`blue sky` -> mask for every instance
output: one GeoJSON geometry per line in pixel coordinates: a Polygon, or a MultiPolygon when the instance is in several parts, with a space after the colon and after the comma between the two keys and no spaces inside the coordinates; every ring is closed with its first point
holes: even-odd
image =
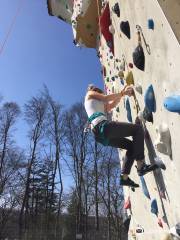
{"type": "MultiPolygon", "coordinates": [[[[47,4],[47,0],[2,0],[0,10],[0,46],[1,46],[14,16],[17,10],[19,2],[22,2],[22,9],[17,19],[3,51],[0,56],[0,94],[4,96],[4,101],[16,101],[22,107],[27,100],[38,92],[46,84],[50,91],[53,97],[67,107],[78,101],[82,100],[88,84],[93,83],[97,84],[99,87],[103,87],[102,77],[100,71],[101,70],[98,58],[96,56],[96,51],[92,49],[82,49],[78,48],[73,45],[73,38],[71,26],[61,21],[57,18],[48,15],[47,4]]],[[[17,142],[22,145],[25,144],[25,133],[26,127],[19,121],[18,127],[17,138],[17,142]]]]}

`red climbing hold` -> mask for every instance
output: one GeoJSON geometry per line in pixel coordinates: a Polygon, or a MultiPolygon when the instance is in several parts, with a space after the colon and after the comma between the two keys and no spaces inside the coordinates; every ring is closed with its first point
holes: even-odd
{"type": "Polygon", "coordinates": [[[131,63],[129,63],[129,67],[132,68],[133,68],[133,64],[131,63]]]}
{"type": "Polygon", "coordinates": [[[124,209],[131,209],[131,201],[129,196],[127,200],[124,204],[124,209]]]}
{"type": "Polygon", "coordinates": [[[100,25],[101,31],[112,53],[114,54],[114,49],[113,36],[111,32],[110,34],[109,28],[112,24],[111,22],[110,15],[109,4],[107,3],[105,8],[100,18],[100,25]]]}
{"type": "Polygon", "coordinates": [[[158,225],[162,228],[163,228],[163,224],[161,219],[159,217],[158,221],[158,225]]]}

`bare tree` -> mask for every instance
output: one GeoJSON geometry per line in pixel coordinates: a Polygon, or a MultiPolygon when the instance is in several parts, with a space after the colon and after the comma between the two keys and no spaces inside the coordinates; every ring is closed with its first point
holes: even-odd
{"type": "Polygon", "coordinates": [[[79,104],[75,104],[68,112],[67,111],[64,118],[65,138],[65,147],[67,156],[71,157],[72,162],[71,166],[71,170],[73,174],[75,182],[77,198],[77,230],[76,228],[77,234],[83,234],[84,231],[83,226],[84,204],[83,206],[84,200],[83,181],[84,181],[83,177],[84,167],[85,162],[87,153],[87,136],[84,132],[84,126],[87,120],[87,117],[83,106],[80,102],[79,104]]]}
{"type": "Polygon", "coordinates": [[[40,96],[34,97],[26,104],[25,105],[25,119],[29,125],[30,129],[29,131],[30,147],[30,151],[28,159],[28,165],[26,178],[25,189],[21,208],[20,213],[19,220],[20,230],[22,229],[23,223],[23,219],[24,209],[25,211],[25,224],[27,220],[27,218],[26,217],[28,213],[29,209],[29,203],[28,199],[29,193],[30,181],[32,168],[36,158],[37,151],[38,145],[44,133],[46,111],[47,109],[47,102],[45,98],[41,95],[40,96]]]}
{"type": "Polygon", "coordinates": [[[0,148],[1,146],[0,153],[0,196],[3,191],[5,183],[6,178],[4,178],[4,168],[8,149],[9,149],[12,144],[11,132],[14,125],[20,113],[20,109],[18,105],[16,103],[12,102],[8,102],[4,104],[0,110],[0,148]]]}

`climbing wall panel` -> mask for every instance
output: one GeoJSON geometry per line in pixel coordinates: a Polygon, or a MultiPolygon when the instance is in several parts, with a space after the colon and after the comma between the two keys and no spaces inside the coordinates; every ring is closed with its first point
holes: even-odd
{"type": "MultiPolygon", "coordinates": [[[[105,83],[105,88],[108,94],[114,92],[120,91],[126,83],[134,84],[136,89],[141,89],[135,92],[142,112],[144,110],[145,104],[144,96],[148,88],[152,85],[154,92],[156,107],[152,107],[153,123],[146,121],[145,125],[146,133],[146,145],[145,149],[147,162],[153,162],[156,156],[160,157],[164,162],[166,166],[166,171],[158,171],[144,175],[144,182],[147,184],[145,190],[141,187],[134,192],[125,187],[125,198],[131,197],[131,209],[130,213],[132,217],[129,234],[129,239],[161,240],[171,227],[177,223],[180,219],[180,207],[179,203],[180,195],[179,185],[180,167],[180,163],[179,159],[180,153],[180,134],[179,130],[180,122],[180,115],[166,110],[163,105],[164,99],[173,94],[180,94],[180,82],[179,78],[180,74],[180,48],[178,40],[175,35],[168,20],[162,10],[159,4],[156,0],[118,0],[109,2],[112,25],[109,30],[113,33],[114,52],[114,56],[111,52],[103,36],[101,36],[98,55],[102,64],[105,83]],[[143,68],[141,63],[140,69],[135,66],[133,59],[133,54],[140,40],[141,37],[141,44],[144,54],[145,60],[143,68]],[[120,18],[111,10],[118,1],[120,8],[120,18]],[[151,212],[153,199],[155,199],[158,207],[158,214],[156,215],[151,212]],[[129,28],[122,28],[122,22],[129,22],[129,28]],[[150,196],[150,200],[147,196],[147,189],[150,196]],[[136,239],[134,234],[137,229],[136,237],[136,239]],[[140,38],[139,37],[138,30],[140,31],[140,38]]],[[[113,119],[120,121],[131,121],[127,112],[127,100],[131,110],[132,121],[134,122],[137,115],[135,104],[133,98],[125,98],[113,112],[113,119]]],[[[133,167],[131,177],[141,185],[143,181],[137,175],[136,169],[133,167]]],[[[123,151],[120,151],[120,159],[123,155],[123,151]]]]}

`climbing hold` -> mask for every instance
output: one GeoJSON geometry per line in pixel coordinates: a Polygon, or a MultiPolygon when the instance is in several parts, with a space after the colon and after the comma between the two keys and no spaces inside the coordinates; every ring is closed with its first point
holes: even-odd
{"type": "Polygon", "coordinates": [[[153,123],[153,117],[152,112],[149,111],[147,107],[145,107],[143,111],[143,116],[144,120],[148,121],[149,122],[153,123]]]}
{"type": "Polygon", "coordinates": [[[114,54],[114,50],[113,35],[110,33],[109,28],[110,24],[111,26],[110,12],[109,8],[109,4],[107,2],[105,9],[104,9],[102,14],[100,18],[100,24],[101,32],[105,39],[112,53],[114,54]]]}
{"type": "Polygon", "coordinates": [[[143,176],[140,176],[141,183],[143,192],[145,196],[149,199],[151,199],[150,196],[147,186],[145,180],[143,176]]]}
{"type": "Polygon", "coordinates": [[[123,86],[124,84],[124,80],[122,78],[120,81],[123,86]]]}
{"type": "Polygon", "coordinates": [[[171,234],[179,239],[180,239],[180,222],[178,223],[174,226],[175,227],[170,228],[170,232],[171,234]]]}
{"type": "Polygon", "coordinates": [[[143,92],[142,87],[138,82],[135,87],[135,90],[140,94],[144,93],[143,92]]]}
{"type": "Polygon", "coordinates": [[[129,99],[127,96],[125,107],[126,107],[127,114],[127,118],[129,122],[132,122],[132,117],[130,104],[129,99]]]}
{"type": "Polygon", "coordinates": [[[151,203],[151,212],[157,216],[158,216],[158,209],[157,200],[155,199],[153,199],[151,203]]]}
{"type": "Polygon", "coordinates": [[[133,64],[131,63],[129,63],[129,67],[132,68],[133,68],[133,64]]]}
{"type": "Polygon", "coordinates": [[[123,59],[120,65],[120,69],[121,71],[125,71],[125,60],[123,59]]]}
{"type": "Polygon", "coordinates": [[[115,77],[112,77],[111,80],[114,81],[115,81],[115,77]]]}
{"type": "Polygon", "coordinates": [[[145,57],[143,49],[141,45],[138,45],[135,49],[133,53],[133,61],[135,66],[139,69],[143,71],[144,71],[145,67],[145,57]]]}
{"type": "Polygon", "coordinates": [[[124,77],[124,72],[123,71],[119,71],[118,75],[120,78],[121,79],[125,78],[124,77]]]}
{"type": "Polygon", "coordinates": [[[109,77],[108,78],[107,76],[106,81],[109,82],[109,77]]]}
{"type": "Polygon", "coordinates": [[[173,112],[180,113],[180,95],[173,95],[169,96],[170,97],[165,98],[164,102],[164,106],[168,111],[173,112]]]}
{"type": "Polygon", "coordinates": [[[140,225],[138,224],[136,228],[136,233],[141,234],[139,233],[144,233],[144,228],[140,225]]]}
{"type": "Polygon", "coordinates": [[[128,198],[125,202],[124,205],[124,209],[131,209],[131,201],[129,196],[128,198]]]}
{"type": "Polygon", "coordinates": [[[130,39],[131,38],[130,27],[129,22],[127,21],[122,21],[120,24],[120,28],[121,30],[127,37],[128,38],[130,39]]]}
{"type": "Polygon", "coordinates": [[[89,24],[87,24],[86,27],[87,29],[91,29],[93,27],[89,24]]]}
{"type": "Polygon", "coordinates": [[[112,24],[111,26],[110,24],[109,28],[109,32],[114,35],[115,34],[115,30],[112,24]]]}
{"type": "Polygon", "coordinates": [[[154,23],[153,19],[148,19],[148,28],[154,30],[154,23]]]}
{"type": "Polygon", "coordinates": [[[103,68],[103,75],[106,76],[106,69],[104,65],[103,68]]]}
{"type": "Polygon", "coordinates": [[[134,79],[132,71],[129,71],[125,79],[125,80],[128,86],[129,85],[134,85],[134,79]]]}
{"type": "Polygon", "coordinates": [[[152,112],[156,112],[156,102],[153,88],[152,84],[151,84],[146,91],[144,98],[145,104],[149,111],[152,112]]]}
{"type": "Polygon", "coordinates": [[[120,17],[120,11],[119,4],[118,3],[114,3],[116,4],[112,7],[112,11],[119,17],[120,17]]]}
{"type": "Polygon", "coordinates": [[[162,229],[163,227],[163,223],[161,219],[159,217],[158,220],[158,224],[162,229]]]}
{"type": "Polygon", "coordinates": [[[171,157],[172,157],[171,139],[171,137],[169,129],[167,124],[163,122],[164,123],[161,123],[157,128],[156,126],[156,131],[158,135],[158,136],[155,142],[155,146],[158,151],[171,157]]]}
{"type": "Polygon", "coordinates": [[[118,106],[116,109],[116,113],[117,111],[119,114],[120,110],[118,106]]]}

